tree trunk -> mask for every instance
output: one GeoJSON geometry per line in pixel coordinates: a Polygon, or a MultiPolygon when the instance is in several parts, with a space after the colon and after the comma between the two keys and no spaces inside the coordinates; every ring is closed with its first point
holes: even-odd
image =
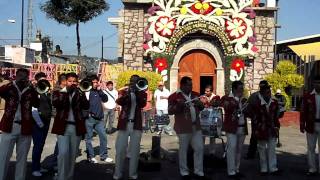
{"type": "Polygon", "coordinates": [[[79,20],[76,25],[77,40],[77,44],[78,56],[81,56],[81,45],[80,41],[79,28],[79,20]]]}

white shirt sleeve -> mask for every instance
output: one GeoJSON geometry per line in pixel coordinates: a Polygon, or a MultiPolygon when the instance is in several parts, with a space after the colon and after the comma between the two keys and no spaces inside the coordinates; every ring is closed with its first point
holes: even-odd
{"type": "Polygon", "coordinates": [[[38,125],[41,129],[44,125],[43,121],[42,121],[37,108],[32,107],[32,116],[34,119],[37,125],[38,125]]]}
{"type": "Polygon", "coordinates": [[[115,97],[114,97],[116,101],[118,98],[118,91],[114,90],[115,97]]]}
{"type": "Polygon", "coordinates": [[[170,91],[166,89],[165,92],[165,96],[168,98],[170,95],[170,91]]]}

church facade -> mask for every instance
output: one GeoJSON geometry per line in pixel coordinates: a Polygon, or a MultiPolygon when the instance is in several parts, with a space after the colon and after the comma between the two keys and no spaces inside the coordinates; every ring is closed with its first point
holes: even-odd
{"type": "Polygon", "coordinates": [[[158,0],[122,0],[125,8],[119,12],[119,17],[109,18],[109,22],[117,26],[119,34],[118,57],[123,60],[124,70],[156,71],[162,75],[171,91],[178,89],[180,77],[187,76],[192,77],[194,86],[193,91],[203,92],[205,86],[212,85],[215,93],[221,96],[229,92],[232,81],[239,80],[244,81],[247,89],[251,91],[257,90],[259,82],[268,74],[273,72],[274,65],[275,23],[275,15],[278,7],[265,5],[255,6],[253,0],[158,0]]]}

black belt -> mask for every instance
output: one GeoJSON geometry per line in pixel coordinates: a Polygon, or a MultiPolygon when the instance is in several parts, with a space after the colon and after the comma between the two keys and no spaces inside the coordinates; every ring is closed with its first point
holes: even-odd
{"type": "Polygon", "coordinates": [[[132,123],[136,122],[132,119],[128,119],[128,122],[132,123]]]}
{"type": "Polygon", "coordinates": [[[14,121],[14,123],[21,125],[21,121],[14,121]]]}
{"type": "Polygon", "coordinates": [[[244,125],[238,125],[238,127],[246,127],[245,123],[244,125]]]}
{"type": "Polygon", "coordinates": [[[316,124],[317,123],[320,123],[320,119],[315,119],[316,124]]]}
{"type": "Polygon", "coordinates": [[[74,122],[67,121],[67,124],[70,125],[74,125],[75,127],[76,123],[74,122]]]}

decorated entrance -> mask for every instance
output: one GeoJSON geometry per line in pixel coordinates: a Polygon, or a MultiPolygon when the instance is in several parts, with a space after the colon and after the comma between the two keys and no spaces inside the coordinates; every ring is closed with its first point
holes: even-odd
{"type": "Polygon", "coordinates": [[[121,0],[124,4],[124,8],[120,13],[120,17],[112,19],[112,23],[117,26],[119,33],[119,57],[123,58],[124,62],[124,70],[138,70],[149,71],[153,70],[161,74],[166,85],[173,92],[178,89],[179,79],[184,74],[192,74],[192,77],[197,76],[197,80],[194,84],[201,93],[202,84],[210,83],[210,76],[216,77],[212,81],[216,94],[223,95],[230,92],[230,86],[233,80],[242,80],[250,91],[254,91],[258,89],[259,81],[267,74],[273,72],[274,50],[274,31],[275,27],[274,14],[277,8],[261,7],[254,7],[254,0],[121,0]],[[206,52],[207,56],[212,58],[216,66],[211,66],[211,74],[205,75],[201,79],[200,72],[182,69],[184,58],[192,52],[201,52],[206,52]]]}
{"type": "MultiPolygon", "coordinates": [[[[164,81],[170,79],[170,89],[173,91],[178,87],[180,79],[184,76],[192,77],[193,81],[193,90],[202,94],[206,85],[212,85],[215,93],[223,94],[231,87],[225,87],[225,81],[243,80],[244,73],[244,67],[239,67],[240,71],[232,70],[230,66],[233,63],[225,61],[244,60],[238,56],[246,57],[253,56],[258,49],[254,46],[254,34],[252,26],[253,22],[244,10],[252,4],[252,0],[244,0],[237,2],[233,0],[192,1],[188,1],[171,0],[167,1],[159,0],[154,0],[155,6],[149,9],[149,12],[152,16],[148,19],[149,25],[145,32],[147,38],[143,48],[155,59],[155,62],[161,58],[164,63],[155,63],[155,70],[164,75],[164,81]],[[190,44],[188,48],[184,47],[189,41],[197,41],[199,44],[190,44]],[[194,34],[201,35],[193,40],[194,34]],[[166,68],[158,66],[163,64],[167,64],[166,68]],[[230,77],[231,73],[236,77],[230,77]],[[220,84],[216,83],[218,79],[220,84]]],[[[243,61],[238,61],[238,66],[243,65],[243,61]]]]}
{"type": "Polygon", "coordinates": [[[210,85],[212,85],[215,93],[216,85],[216,64],[214,59],[212,55],[211,55],[207,52],[203,50],[194,50],[189,52],[184,55],[179,63],[179,82],[182,77],[187,76],[192,78],[194,83],[193,87],[193,91],[199,92],[203,93],[204,91],[205,86],[210,85]]]}

